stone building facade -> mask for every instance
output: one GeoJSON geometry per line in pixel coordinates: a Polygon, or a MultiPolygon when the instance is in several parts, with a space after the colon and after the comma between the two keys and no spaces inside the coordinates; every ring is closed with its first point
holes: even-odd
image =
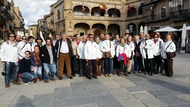
{"type": "Polygon", "coordinates": [[[59,0],[50,6],[51,10],[50,15],[49,13],[50,20],[44,20],[44,26],[48,28],[45,29],[52,29],[48,32],[54,32],[58,34],[65,32],[69,35],[78,34],[82,35],[90,33],[96,36],[100,35],[102,33],[109,33],[112,37],[116,34],[124,35],[128,30],[131,35],[139,34],[141,26],[147,26],[150,33],[157,29],[162,27],[169,26],[177,28],[181,28],[184,23],[189,24],[188,17],[190,17],[189,12],[190,0],[59,0]],[[47,25],[49,22],[51,26],[47,27],[47,25]]]}

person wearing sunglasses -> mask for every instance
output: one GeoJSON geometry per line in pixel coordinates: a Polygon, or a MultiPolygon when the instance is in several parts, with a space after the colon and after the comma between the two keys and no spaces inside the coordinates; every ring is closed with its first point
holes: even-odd
{"type": "Polygon", "coordinates": [[[1,50],[0,53],[1,62],[4,66],[5,64],[5,86],[6,88],[10,87],[10,83],[12,79],[13,80],[12,83],[16,85],[20,85],[21,84],[17,81],[18,63],[18,45],[15,39],[16,38],[14,34],[15,33],[10,33],[9,36],[8,40],[2,44],[1,50]]]}

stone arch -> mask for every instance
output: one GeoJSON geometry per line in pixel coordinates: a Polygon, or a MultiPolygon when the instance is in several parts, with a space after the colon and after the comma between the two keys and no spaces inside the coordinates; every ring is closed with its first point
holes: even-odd
{"type": "Polygon", "coordinates": [[[127,16],[130,17],[136,16],[136,13],[137,11],[135,7],[131,7],[130,10],[127,11],[127,16]]]}
{"type": "Polygon", "coordinates": [[[90,9],[86,6],[80,5],[76,5],[73,9],[74,14],[77,15],[90,15],[90,9]]]}
{"type": "Polygon", "coordinates": [[[136,34],[137,34],[136,28],[136,24],[134,23],[129,23],[127,26],[128,31],[129,29],[129,34],[133,36],[136,34]]]}
{"type": "Polygon", "coordinates": [[[74,34],[80,34],[81,36],[89,33],[90,31],[90,25],[86,23],[75,23],[74,28],[74,34]]]}
{"type": "Polygon", "coordinates": [[[108,16],[111,17],[120,17],[121,16],[120,11],[119,9],[111,8],[109,9],[108,10],[108,16]]]}
{"type": "Polygon", "coordinates": [[[106,12],[106,10],[101,10],[100,7],[93,7],[91,11],[91,16],[105,16],[106,12]]]}
{"type": "Polygon", "coordinates": [[[106,33],[106,28],[105,24],[100,23],[96,23],[92,25],[92,30],[94,34],[94,36],[100,36],[101,33],[106,33]]]}
{"type": "Polygon", "coordinates": [[[113,36],[117,34],[120,34],[120,25],[116,24],[109,24],[108,27],[108,34],[109,32],[110,36],[113,36]]]}

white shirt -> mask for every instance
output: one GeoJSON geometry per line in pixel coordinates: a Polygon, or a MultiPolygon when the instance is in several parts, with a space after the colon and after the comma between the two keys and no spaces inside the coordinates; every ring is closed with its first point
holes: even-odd
{"type": "Polygon", "coordinates": [[[98,53],[99,47],[96,42],[92,41],[94,42],[90,41],[87,41],[86,45],[85,43],[84,54],[85,59],[92,60],[96,60],[98,57],[98,53]]]}
{"type": "Polygon", "coordinates": [[[33,52],[34,51],[34,47],[35,47],[34,43],[32,43],[28,42],[26,46],[28,51],[33,52]]]}
{"type": "Polygon", "coordinates": [[[150,59],[154,58],[154,51],[153,53],[154,47],[154,42],[153,41],[149,39],[150,40],[145,40],[141,42],[140,49],[143,59],[146,59],[146,54],[148,55],[148,59],[150,59]],[[146,52],[147,49],[147,53],[146,52]]]}
{"type": "Polygon", "coordinates": [[[101,43],[100,50],[103,52],[111,52],[112,58],[115,56],[115,47],[113,42],[109,40],[105,40],[101,43]],[[110,47],[110,45],[111,45],[111,46],[110,47]]]}
{"type": "Polygon", "coordinates": [[[163,41],[160,40],[162,39],[158,39],[156,43],[155,44],[154,40],[153,38],[154,46],[154,51],[153,49],[154,53],[154,57],[155,56],[161,55],[161,53],[163,49],[163,41]]]}
{"type": "Polygon", "coordinates": [[[161,56],[165,59],[167,59],[167,56],[165,51],[164,53],[165,49],[167,52],[175,52],[176,51],[176,47],[174,43],[175,42],[169,41],[167,42],[165,42],[164,45],[161,56]],[[170,45],[170,43],[171,43],[171,44],[170,45]],[[168,46],[169,46],[169,47],[168,48],[168,46]]]}
{"type": "Polygon", "coordinates": [[[67,42],[68,41],[62,41],[61,47],[60,50],[61,53],[69,53],[69,48],[67,42]]]}
{"type": "Polygon", "coordinates": [[[116,51],[116,55],[117,57],[121,54],[125,53],[127,57],[131,57],[129,56],[130,54],[129,48],[126,44],[123,48],[121,45],[118,45],[116,51]]]}
{"type": "Polygon", "coordinates": [[[1,61],[10,62],[17,62],[18,60],[18,45],[19,44],[15,43],[13,45],[8,42],[10,41],[7,41],[3,43],[1,47],[0,53],[1,57],[0,55],[1,61]]]}
{"type": "Polygon", "coordinates": [[[128,44],[126,42],[127,47],[128,46],[129,52],[128,56],[130,59],[131,55],[134,55],[134,51],[135,47],[133,42],[132,41],[128,44]]]}
{"type": "Polygon", "coordinates": [[[79,57],[79,59],[86,59],[84,57],[84,53],[85,43],[84,42],[80,42],[77,48],[77,53],[79,57]]]}
{"type": "Polygon", "coordinates": [[[25,57],[25,53],[27,50],[27,43],[26,43],[22,41],[18,43],[18,51],[19,59],[23,59],[25,57]]]}

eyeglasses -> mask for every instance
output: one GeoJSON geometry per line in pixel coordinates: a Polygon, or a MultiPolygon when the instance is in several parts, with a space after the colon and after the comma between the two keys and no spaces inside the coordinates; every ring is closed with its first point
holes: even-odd
{"type": "Polygon", "coordinates": [[[8,36],[11,37],[16,37],[14,36],[8,36]]]}
{"type": "Polygon", "coordinates": [[[22,40],[26,40],[26,38],[22,38],[22,40]]]}
{"type": "Polygon", "coordinates": [[[88,38],[92,38],[94,37],[90,37],[88,38]]]}

